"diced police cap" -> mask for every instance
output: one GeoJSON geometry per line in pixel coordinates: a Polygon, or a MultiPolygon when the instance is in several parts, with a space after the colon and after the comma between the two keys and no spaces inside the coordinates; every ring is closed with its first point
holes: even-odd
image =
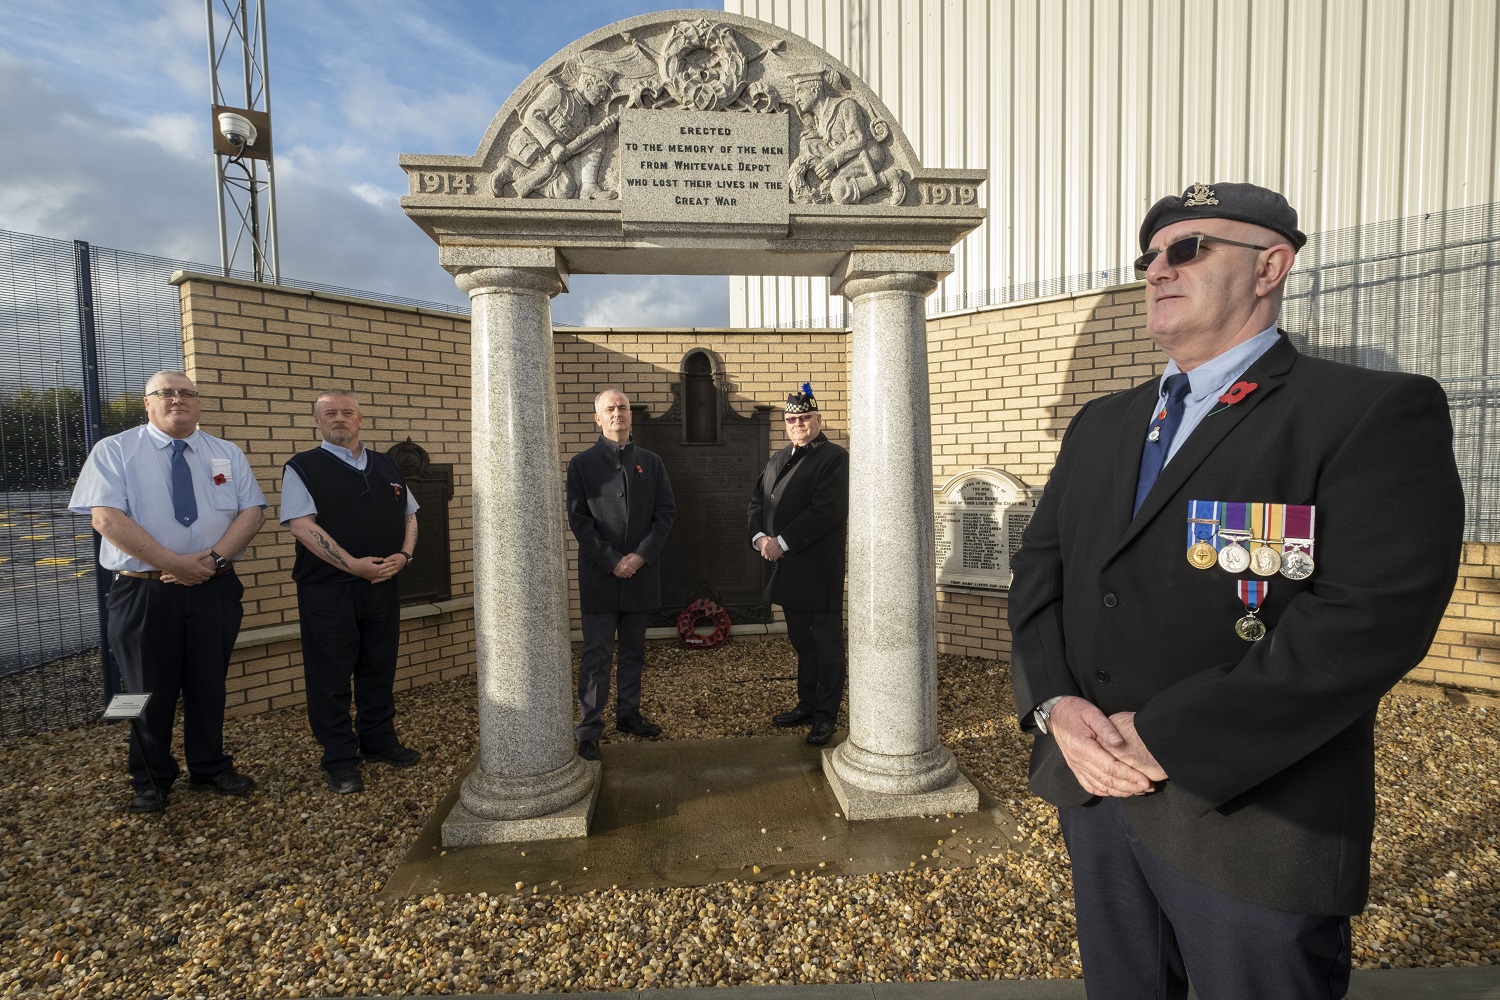
{"type": "Polygon", "coordinates": [[[1163,228],[1181,221],[1209,218],[1224,218],[1256,225],[1279,233],[1298,251],[1305,245],[1308,237],[1297,228],[1297,213],[1283,195],[1260,186],[1247,183],[1219,183],[1211,185],[1196,183],[1187,188],[1181,196],[1167,196],[1156,202],[1146,215],[1139,233],[1140,248],[1143,253],[1149,249],[1152,237],[1163,228]]]}
{"type": "Polygon", "coordinates": [[[785,413],[790,414],[800,414],[818,411],[817,403],[813,396],[813,391],[810,383],[803,382],[799,391],[788,394],[786,398],[785,413]]]}

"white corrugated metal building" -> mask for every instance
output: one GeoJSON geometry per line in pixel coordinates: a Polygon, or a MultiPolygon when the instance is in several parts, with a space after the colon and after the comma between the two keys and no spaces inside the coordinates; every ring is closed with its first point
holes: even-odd
{"type": "MultiPolygon", "coordinates": [[[[1493,0],[725,0],[725,11],[759,18],[797,32],[840,59],[882,98],[927,166],[988,169],[984,198],[990,218],[956,249],[957,268],[929,302],[939,312],[1131,281],[1137,223],[1153,200],[1195,181],[1249,180],[1283,191],[1301,214],[1303,230],[1316,233],[1496,202],[1500,184],[1500,5],[1493,0]]],[[[731,278],[731,322],[737,326],[842,325],[844,305],[821,278],[731,278]]]]}

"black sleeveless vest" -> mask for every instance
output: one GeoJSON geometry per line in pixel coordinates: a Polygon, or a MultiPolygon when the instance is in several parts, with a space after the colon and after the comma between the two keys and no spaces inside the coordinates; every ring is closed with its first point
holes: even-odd
{"type": "MultiPolygon", "coordinates": [[[[366,447],[367,464],[363,473],[322,447],[294,455],[286,464],[301,477],[316,506],[318,524],[350,557],[389,556],[399,551],[405,537],[406,483],[393,459],[366,447]]],[[[295,546],[294,580],[300,583],[342,582],[360,579],[320,559],[298,541],[295,546]]]]}

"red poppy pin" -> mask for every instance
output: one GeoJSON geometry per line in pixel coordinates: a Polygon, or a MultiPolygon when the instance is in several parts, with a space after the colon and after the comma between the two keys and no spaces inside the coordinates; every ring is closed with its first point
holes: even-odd
{"type": "Polygon", "coordinates": [[[399,484],[391,483],[394,493],[395,497],[400,497],[402,492],[402,488],[399,484]]]}
{"type": "Polygon", "coordinates": [[[1227,405],[1233,405],[1238,403],[1258,388],[1258,384],[1246,381],[1238,381],[1227,392],[1218,397],[1218,401],[1227,405]]]}
{"type": "Polygon", "coordinates": [[[644,473],[643,467],[639,464],[637,464],[636,469],[638,475],[643,475],[644,473]]]}
{"type": "Polygon", "coordinates": [[[213,482],[217,485],[223,485],[227,482],[227,478],[222,472],[213,476],[213,482]]]}

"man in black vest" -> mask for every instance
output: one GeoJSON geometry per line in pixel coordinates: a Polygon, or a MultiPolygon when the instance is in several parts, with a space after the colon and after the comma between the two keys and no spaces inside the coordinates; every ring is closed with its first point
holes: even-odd
{"type": "Polygon", "coordinates": [[[805,741],[818,746],[831,740],[843,695],[846,667],[842,619],[848,497],[848,452],[823,435],[821,417],[810,385],[804,382],[800,392],[787,395],[784,421],[790,444],[775,454],[756,483],[749,504],[748,528],[750,543],[772,567],[765,594],[767,600],[782,606],[789,637],[798,655],[797,705],[773,718],[775,726],[790,727],[813,723],[805,741]]]}
{"type": "Polygon", "coordinates": [[[611,661],[618,634],[617,730],[650,739],[660,734],[661,728],[641,715],[640,704],[648,612],[661,604],[658,556],[674,522],[676,507],[665,467],[657,455],[637,446],[631,438],[630,400],[618,389],[606,389],[596,397],[594,421],[602,433],[595,445],[571,458],[567,471],[567,510],[570,527],[578,543],[578,580],[583,638],[578,683],[581,720],[575,730],[581,758],[598,761],[604,702],[609,694],[611,661]]]}
{"type": "Polygon", "coordinates": [[[400,595],[396,575],[411,563],[417,538],[416,505],[394,460],[364,447],[360,439],[362,417],[358,401],[350,391],[330,390],[316,397],[313,417],[323,439],[321,447],[297,454],[285,465],[282,488],[281,523],[290,528],[297,542],[293,576],[297,585],[308,716],[313,733],[324,750],[321,764],[331,789],[338,794],[362,792],[359,759],[380,761],[399,768],[417,763],[421,753],[401,745],[395,730],[393,689],[400,629],[400,595]],[[352,680],[355,718],[349,718],[352,680]]]}

